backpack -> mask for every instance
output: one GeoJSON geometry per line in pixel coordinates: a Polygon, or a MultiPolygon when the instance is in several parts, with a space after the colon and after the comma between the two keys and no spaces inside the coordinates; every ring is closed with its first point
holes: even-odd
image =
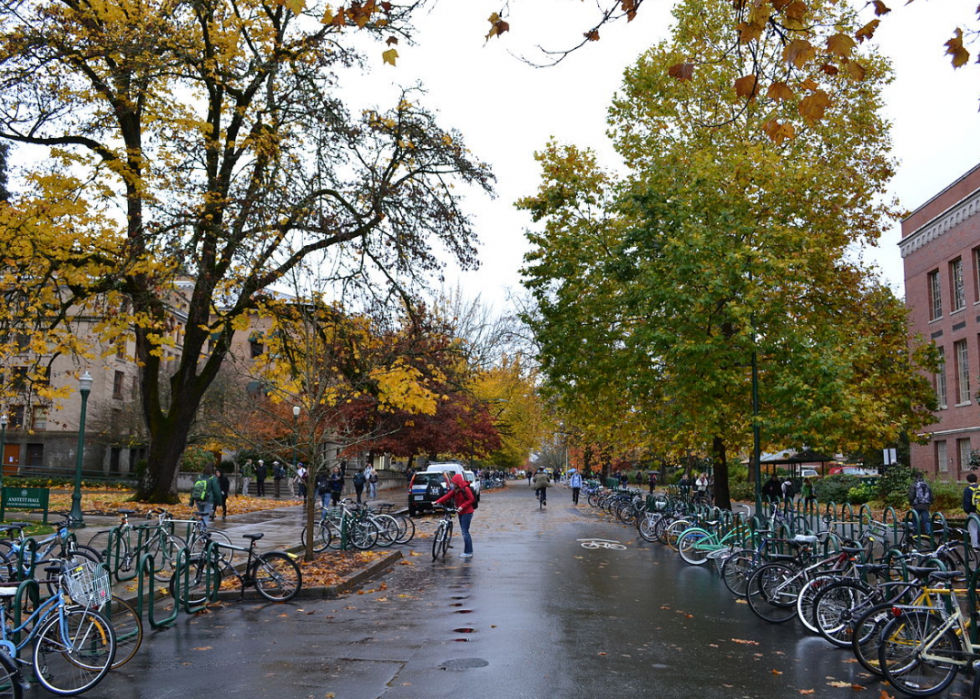
{"type": "Polygon", "coordinates": [[[284,467],[280,465],[280,466],[275,467],[274,474],[274,479],[281,479],[285,478],[285,471],[284,467]]]}
{"type": "Polygon", "coordinates": [[[467,485],[467,487],[470,491],[470,494],[473,496],[474,500],[472,506],[474,510],[478,509],[479,505],[479,501],[476,496],[476,495],[473,491],[471,486],[467,485]]]}
{"type": "Polygon", "coordinates": [[[792,481],[786,481],[784,491],[785,496],[790,498],[795,496],[795,487],[792,481]]]}
{"type": "Polygon", "coordinates": [[[976,485],[969,486],[971,493],[971,501],[973,509],[972,512],[976,513],[980,513],[980,486],[976,485]]]}
{"type": "Polygon", "coordinates": [[[359,486],[363,486],[366,480],[363,473],[358,472],[353,478],[353,483],[359,486]]]}
{"type": "Polygon", "coordinates": [[[194,483],[192,489],[192,501],[197,502],[201,502],[210,501],[211,497],[208,477],[201,475],[194,483]]]}
{"type": "Polygon", "coordinates": [[[932,501],[932,496],[927,483],[923,480],[919,480],[914,485],[914,496],[911,504],[914,506],[919,505],[929,505],[932,501]]]}

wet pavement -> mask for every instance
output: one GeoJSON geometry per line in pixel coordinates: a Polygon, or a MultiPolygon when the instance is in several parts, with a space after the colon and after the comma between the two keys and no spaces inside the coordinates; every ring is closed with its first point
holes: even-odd
{"type": "MultiPolygon", "coordinates": [[[[115,671],[85,696],[95,699],[194,697],[216,694],[283,699],[414,699],[471,696],[477,699],[605,696],[737,698],[880,696],[882,686],[865,674],[850,654],[806,633],[797,621],[775,627],[756,618],[745,604],[737,604],[710,566],[691,568],[665,547],[640,540],[633,529],[613,522],[585,504],[572,507],[568,490],[554,488],[546,510],[539,511],[531,490],[518,480],[504,490],[484,494],[473,524],[475,558],[459,560],[462,544],[458,537],[447,561],[432,562],[430,548],[435,516],[418,519],[419,536],[403,550],[406,558],[379,579],[366,583],[359,591],[337,600],[300,599],[281,605],[258,602],[222,603],[207,614],[181,615],[171,628],[147,633],[143,648],[129,664],[115,671]]],[[[301,526],[298,510],[277,513],[240,526],[286,529],[301,526]]],[[[965,693],[965,682],[956,682],[947,697],[965,693]]],[[[36,688],[26,696],[47,695],[36,688]]]]}

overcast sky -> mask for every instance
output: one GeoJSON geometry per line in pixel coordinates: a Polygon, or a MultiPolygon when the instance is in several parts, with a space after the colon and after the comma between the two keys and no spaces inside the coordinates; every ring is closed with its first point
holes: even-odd
{"type": "MultiPolygon", "coordinates": [[[[378,85],[421,79],[429,92],[423,102],[440,112],[443,124],[460,129],[473,153],[491,163],[498,178],[498,199],[470,196],[467,207],[475,214],[482,243],[480,272],[460,275],[451,268],[446,274],[452,284],[459,279],[467,296],[481,295],[502,311],[507,289],[518,289],[528,216],[512,208],[515,199],[534,192],[540,179],[532,154],[551,138],[594,148],[610,166],[617,160],[604,134],[606,110],[621,82],[622,70],[650,45],[668,36],[671,3],[666,0],[649,0],[632,24],[621,23],[604,29],[601,40],[586,47],[555,68],[537,69],[518,61],[511,53],[532,55],[537,44],[560,49],[577,42],[594,17],[594,4],[564,0],[518,0],[512,3],[511,32],[484,44],[489,14],[500,6],[500,2],[442,0],[418,23],[422,31],[418,46],[399,46],[398,67],[381,66],[379,51],[370,81],[372,99],[378,96],[378,85]]],[[[877,34],[882,51],[893,60],[897,80],[885,90],[895,153],[901,162],[891,188],[907,211],[912,211],[980,161],[978,99],[980,95],[980,71],[974,66],[953,71],[943,45],[957,24],[973,19],[977,0],[946,0],[905,5],[898,0],[877,34]]],[[[902,264],[898,248],[901,228],[897,223],[870,255],[899,294],[904,294],[902,264]]]]}

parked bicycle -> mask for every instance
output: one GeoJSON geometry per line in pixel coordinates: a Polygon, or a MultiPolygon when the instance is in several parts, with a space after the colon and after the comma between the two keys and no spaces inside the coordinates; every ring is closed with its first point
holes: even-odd
{"type": "Polygon", "coordinates": [[[443,510],[443,516],[438,522],[436,531],[433,537],[432,548],[432,552],[433,560],[438,560],[439,556],[444,559],[451,545],[454,523],[453,517],[456,513],[455,508],[442,506],[438,506],[443,510]]]}

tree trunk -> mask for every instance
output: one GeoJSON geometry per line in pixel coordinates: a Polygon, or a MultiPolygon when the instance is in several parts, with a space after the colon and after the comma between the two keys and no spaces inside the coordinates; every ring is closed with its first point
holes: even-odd
{"type": "Polygon", "coordinates": [[[166,504],[172,504],[178,502],[177,487],[177,475],[181,456],[184,449],[192,421],[188,419],[179,420],[172,417],[156,421],[155,429],[151,430],[151,440],[147,460],[149,465],[139,483],[135,500],[143,502],[166,504]]]}
{"type": "Polygon", "coordinates": [[[714,501],[716,506],[725,509],[731,510],[731,503],[728,466],[727,461],[726,446],[723,438],[717,435],[713,440],[712,448],[714,463],[714,501]]]}

